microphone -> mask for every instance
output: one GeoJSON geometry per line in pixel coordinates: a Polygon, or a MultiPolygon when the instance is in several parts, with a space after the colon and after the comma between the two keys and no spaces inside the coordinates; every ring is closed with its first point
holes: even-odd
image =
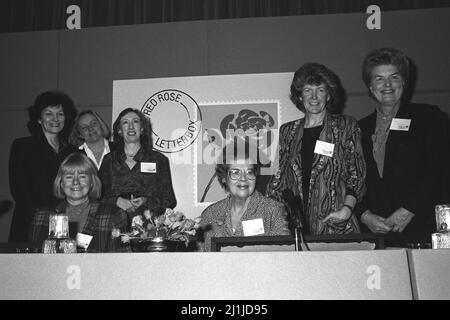
{"type": "Polygon", "coordinates": [[[282,197],[288,207],[290,214],[290,222],[293,224],[295,240],[295,251],[303,251],[303,247],[310,252],[310,249],[304,239],[302,216],[303,218],[303,207],[302,202],[300,196],[295,196],[292,190],[286,188],[282,193],[282,197]]]}

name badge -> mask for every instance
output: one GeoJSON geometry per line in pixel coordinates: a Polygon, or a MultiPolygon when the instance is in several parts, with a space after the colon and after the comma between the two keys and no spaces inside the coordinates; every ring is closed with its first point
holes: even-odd
{"type": "Polygon", "coordinates": [[[258,219],[248,220],[242,221],[244,236],[252,236],[257,235],[264,234],[264,227],[262,217],[258,219]]]}
{"type": "Polygon", "coordinates": [[[405,131],[409,131],[410,123],[411,123],[411,119],[405,119],[397,118],[393,118],[391,123],[390,130],[405,131]]]}
{"type": "Polygon", "coordinates": [[[156,173],[156,163],[152,162],[141,162],[140,164],[140,168],[142,173],[156,173]]]}
{"type": "Polygon", "coordinates": [[[331,157],[333,156],[334,148],[334,144],[318,140],[316,142],[314,153],[331,157]]]}
{"type": "Polygon", "coordinates": [[[78,246],[84,249],[87,249],[93,237],[89,235],[81,233],[77,233],[76,238],[77,246],[78,246]]]}

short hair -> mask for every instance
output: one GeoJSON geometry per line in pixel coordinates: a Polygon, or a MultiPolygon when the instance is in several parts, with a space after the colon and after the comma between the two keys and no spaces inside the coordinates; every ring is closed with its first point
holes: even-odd
{"type": "Polygon", "coordinates": [[[140,119],[141,123],[141,128],[143,128],[143,131],[140,137],[141,146],[142,146],[144,150],[152,150],[153,146],[152,135],[152,129],[150,119],[145,116],[142,112],[137,109],[130,108],[126,108],[118,115],[113,125],[113,139],[116,146],[119,150],[123,150],[124,142],[123,137],[119,133],[120,129],[120,121],[127,113],[132,112],[138,115],[140,119]]]}
{"type": "Polygon", "coordinates": [[[79,126],[79,121],[81,117],[87,114],[89,114],[93,116],[98,122],[100,126],[103,138],[107,139],[107,140],[111,137],[111,132],[109,127],[106,123],[100,116],[97,112],[90,110],[82,110],[77,116],[74,121],[74,125],[72,129],[69,137],[69,141],[72,145],[79,146],[83,144],[85,142],[80,131],[79,126]]]}
{"type": "Polygon", "coordinates": [[[410,66],[409,61],[406,55],[402,52],[396,49],[392,48],[380,48],[372,51],[366,56],[363,62],[362,73],[362,78],[368,89],[370,86],[372,75],[372,70],[376,67],[382,65],[391,65],[396,66],[399,72],[403,78],[406,84],[408,82],[410,71],[410,66]]]}
{"type": "Polygon", "coordinates": [[[41,117],[42,111],[49,106],[56,106],[61,105],[65,116],[64,127],[58,136],[62,142],[66,142],[73,126],[73,122],[77,114],[77,112],[73,100],[65,93],[61,91],[56,90],[52,91],[47,91],[40,94],[35,100],[33,105],[28,108],[29,120],[27,126],[31,134],[35,136],[42,134],[42,128],[38,121],[41,117]]]}
{"type": "Polygon", "coordinates": [[[225,191],[229,191],[227,183],[226,184],[228,173],[229,165],[239,160],[243,160],[247,163],[253,164],[257,178],[260,172],[261,164],[259,160],[254,155],[250,154],[249,149],[249,144],[246,143],[243,152],[238,151],[238,143],[230,143],[223,148],[217,159],[215,170],[218,182],[225,191]]]}
{"type": "Polygon", "coordinates": [[[295,72],[290,89],[290,98],[297,108],[303,112],[307,112],[306,111],[301,98],[302,91],[305,85],[317,85],[324,84],[326,88],[327,92],[330,96],[330,100],[326,103],[326,108],[329,112],[334,113],[340,108],[343,101],[343,89],[339,80],[339,79],[335,73],[323,65],[318,63],[305,63],[295,72]]]}
{"type": "Polygon", "coordinates": [[[94,164],[85,154],[79,152],[75,152],[67,156],[63,161],[59,167],[58,172],[53,185],[53,193],[57,198],[64,199],[66,196],[61,185],[62,180],[64,175],[69,173],[73,173],[76,171],[82,172],[90,175],[92,182],[92,187],[88,195],[92,199],[99,199],[101,195],[102,184],[97,172],[96,166],[94,164]]]}

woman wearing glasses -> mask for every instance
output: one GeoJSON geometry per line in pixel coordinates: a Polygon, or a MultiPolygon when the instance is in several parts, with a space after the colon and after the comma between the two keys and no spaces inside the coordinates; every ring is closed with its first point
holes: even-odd
{"type": "Polygon", "coordinates": [[[216,170],[218,181],[228,194],[226,198],[215,203],[204,210],[201,217],[201,224],[204,231],[204,242],[201,246],[203,251],[211,251],[211,237],[221,237],[269,235],[289,235],[289,231],[286,216],[286,212],[282,203],[275,201],[264,196],[255,189],[256,181],[259,171],[259,166],[256,161],[252,161],[248,155],[239,154],[235,151],[233,159],[226,159],[227,152],[223,151],[222,162],[216,165],[216,170]]]}

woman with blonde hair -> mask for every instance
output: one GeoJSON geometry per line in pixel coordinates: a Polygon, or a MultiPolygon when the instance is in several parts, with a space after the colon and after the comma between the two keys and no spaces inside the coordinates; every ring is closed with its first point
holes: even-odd
{"type": "Polygon", "coordinates": [[[104,156],[110,152],[110,146],[109,139],[111,135],[111,132],[108,126],[102,118],[95,112],[91,110],[84,110],[79,113],[75,120],[75,122],[68,141],[73,145],[76,146],[86,154],[94,163],[99,170],[104,157],[104,156]]]}
{"type": "Polygon", "coordinates": [[[40,242],[47,238],[48,234],[49,215],[53,213],[64,213],[68,215],[71,238],[75,238],[77,233],[87,234],[93,236],[92,240],[89,246],[90,251],[98,252],[115,251],[115,245],[110,235],[113,227],[122,228],[126,226],[126,216],[121,216],[119,212],[112,206],[105,204],[101,204],[98,200],[101,194],[102,184],[97,174],[97,170],[91,160],[85,155],[81,153],[72,153],[61,164],[54,182],[53,188],[53,192],[56,197],[63,200],[54,208],[39,209],[35,214],[30,232],[30,238],[32,242],[40,242]]]}

